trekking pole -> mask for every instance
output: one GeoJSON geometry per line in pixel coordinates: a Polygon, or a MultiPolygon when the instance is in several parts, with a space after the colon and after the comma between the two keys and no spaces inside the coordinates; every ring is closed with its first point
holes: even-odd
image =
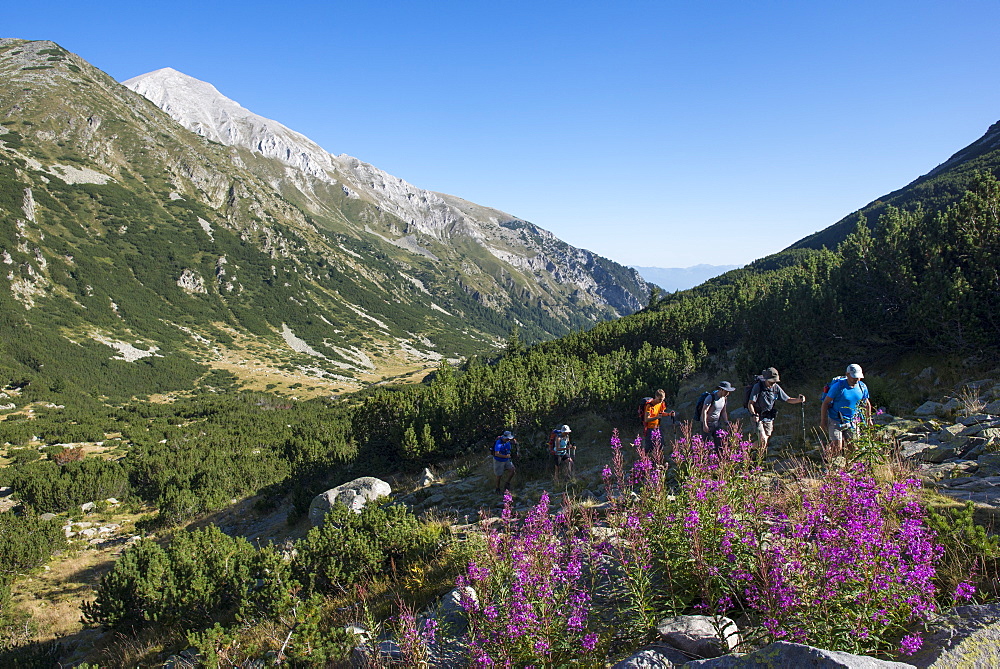
{"type": "Polygon", "coordinates": [[[801,421],[802,427],[803,449],[806,449],[808,445],[807,438],[805,421],[805,417],[804,402],[800,404],[802,423],[801,421]]]}

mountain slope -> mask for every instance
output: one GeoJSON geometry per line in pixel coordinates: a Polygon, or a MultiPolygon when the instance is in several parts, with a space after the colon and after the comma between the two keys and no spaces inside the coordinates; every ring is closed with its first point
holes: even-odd
{"type": "Polygon", "coordinates": [[[788,249],[807,248],[834,248],[854,230],[859,216],[863,214],[871,225],[875,223],[888,206],[913,210],[920,203],[926,210],[939,210],[956,201],[971,184],[976,172],[989,171],[995,176],[1000,176],[1000,121],[992,125],[982,137],[954,154],[947,160],[911,183],[872,202],[845,217],[833,225],[806,237],[792,245],[788,249]]]}
{"type": "Polygon", "coordinates": [[[543,339],[636,310],[648,296],[648,287],[633,271],[562,242],[528,222],[451,197],[422,191],[353,158],[330,156],[298,134],[253,115],[209,91],[210,106],[191,127],[211,136],[199,137],[145,99],[54,43],[0,39],[0,254],[0,314],[8,355],[0,370],[12,381],[42,379],[111,389],[125,395],[185,387],[211,370],[261,378],[278,383],[310,378],[320,385],[345,388],[494,346],[518,323],[527,339],[543,339]]]}

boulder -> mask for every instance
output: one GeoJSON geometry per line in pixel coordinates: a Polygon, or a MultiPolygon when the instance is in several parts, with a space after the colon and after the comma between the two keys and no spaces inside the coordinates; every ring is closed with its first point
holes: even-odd
{"type": "Polygon", "coordinates": [[[981,477],[987,477],[1000,475],[1000,453],[984,453],[978,457],[979,468],[977,474],[981,477]]]}
{"type": "Polygon", "coordinates": [[[419,487],[425,487],[435,482],[436,478],[430,470],[429,468],[425,468],[419,478],[418,476],[417,485],[419,487]]]}
{"type": "Polygon", "coordinates": [[[391,486],[386,482],[374,477],[362,477],[338,486],[316,496],[311,503],[308,514],[309,520],[313,526],[321,525],[326,514],[337,503],[342,504],[354,512],[359,513],[366,503],[379,497],[391,495],[391,486]]]}
{"type": "Polygon", "coordinates": [[[1000,400],[997,400],[989,404],[984,407],[984,412],[991,415],[1000,415],[1000,400]]]}
{"type": "Polygon", "coordinates": [[[690,659],[680,651],[670,645],[655,645],[641,649],[629,657],[613,665],[612,669],[671,669],[684,666],[690,659]]]}
{"type": "Polygon", "coordinates": [[[691,661],[685,666],[693,668],[730,669],[801,669],[805,667],[812,669],[915,669],[912,664],[880,660],[872,657],[856,655],[844,652],[825,650],[788,642],[778,641],[750,654],[742,656],[730,655],[713,659],[691,661]]]}
{"type": "Polygon", "coordinates": [[[943,406],[941,403],[931,401],[927,401],[918,408],[914,410],[914,414],[918,416],[929,416],[938,415],[943,406]]]}
{"type": "Polygon", "coordinates": [[[901,452],[904,457],[920,460],[924,462],[937,463],[942,463],[946,460],[957,456],[959,452],[954,445],[948,444],[935,444],[922,441],[916,442],[904,442],[901,452]]]}
{"type": "Polygon", "coordinates": [[[462,637],[468,631],[468,617],[461,603],[463,596],[475,603],[478,603],[478,596],[475,590],[468,585],[461,588],[455,588],[444,595],[433,613],[433,617],[438,621],[442,629],[449,637],[462,637]]]}
{"type": "Polygon", "coordinates": [[[920,669],[931,667],[938,669],[949,669],[961,667],[972,669],[991,669],[1000,666],[1000,603],[983,605],[970,605],[957,607],[930,623],[929,630],[924,636],[924,643],[921,649],[907,660],[920,669]]]}
{"type": "Polygon", "coordinates": [[[717,657],[732,650],[740,643],[739,630],[731,619],[720,616],[716,617],[699,615],[668,618],[660,621],[657,626],[661,639],[672,646],[690,655],[705,658],[717,657]]]}

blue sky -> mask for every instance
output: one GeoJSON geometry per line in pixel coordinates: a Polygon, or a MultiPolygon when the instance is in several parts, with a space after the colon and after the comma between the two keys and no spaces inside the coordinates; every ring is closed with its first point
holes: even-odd
{"type": "Polygon", "coordinates": [[[1000,116],[1000,88],[997,84],[999,2],[991,1],[745,2],[476,2],[246,2],[98,3],[21,3],[5,8],[0,36],[54,40],[120,80],[168,66],[210,83],[244,106],[305,134],[333,153],[348,153],[424,188],[445,192],[528,219],[569,242],[626,264],[666,267],[745,263],[782,248],[918,177],[982,135],[1000,116]]]}

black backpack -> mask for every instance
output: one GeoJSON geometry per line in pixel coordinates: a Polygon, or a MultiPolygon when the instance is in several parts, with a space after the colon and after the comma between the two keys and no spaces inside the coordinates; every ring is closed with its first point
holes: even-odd
{"type": "MultiPolygon", "coordinates": [[[[743,408],[749,410],[749,406],[754,387],[758,384],[762,384],[764,380],[762,376],[758,375],[749,385],[744,386],[744,395],[743,408]]],[[[763,390],[763,385],[760,389],[763,390]]]]}
{"type": "Polygon", "coordinates": [[[693,419],[696,421],[700,421],[702,412],[705,406],[706,401],[714,401],[709,399],[713,396],[713,391],[704,391],[699,397],[695,406],[693,419]]]}

